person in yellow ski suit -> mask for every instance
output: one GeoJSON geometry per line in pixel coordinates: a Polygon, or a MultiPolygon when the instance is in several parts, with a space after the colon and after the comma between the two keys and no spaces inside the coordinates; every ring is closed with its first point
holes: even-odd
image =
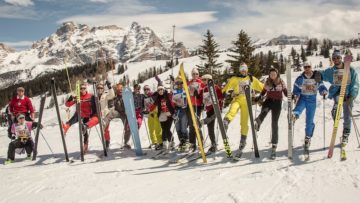
{"type": "Polygon", "coordinates": [[[250,85],[251,89],[261,92],[264,86],[264,84],[260,82],[257,78],[248,74],[248,68],[246,64],[242,63],[239,68],[238,74],[230,78],[229,82],[225,86],[222,90],[223,93],[228,93],[232,92],[232,100],[229,110],[225,116],[225,117],[223,122],[226,130],[229,124],[235,117],[240,108],[240,112],[241,138],[239,150],[241,153],[246,144],[246,140],[249,128],[248,123],[249,118],[249,114],[245,94],[244,89],[243,89],[245,85],[250,85]]]}
{"type": "Polygon", "coordinates": [[[148,113],[148,125],[150,137],[152,145],[154,145],[155,149],[156,150],[160,150],[162,145],[162,131],[157,113],[158,113],[157,107],[154,103],[154,99],[152,97],[153,93],[152,93],[149,85],[145,85],[143,89],[145,97],[145,106],[146,110],[148,113]]]}

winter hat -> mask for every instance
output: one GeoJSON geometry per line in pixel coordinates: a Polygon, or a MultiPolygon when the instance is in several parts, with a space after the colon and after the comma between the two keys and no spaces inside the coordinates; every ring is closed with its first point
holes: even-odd
{"type": "Polygon", "coordinates": [[[97,84],[96,87],[97,88],[104,88],[104,86],[102,82],[101,82],[97,84]]]}
{"type": "Polygon", "coordinates": [[[24,91],[26,90],[22,87],[18,87],[17,90],[18,91],[24,91]]]}
{"type": "Polygon", "coordinates": [[[269,73],[272,72],[276,72],[278,74],[279,73],[277,69],[273,67],[269,69],[269,73]]]}
{"type": "Polygon", "coordinates": [[[303,67],[307,67],[310,66],[311,68],[311,63],[307,62],[304,62],[303,65],[303,67]]]}
{"type": "Polygon", "coordinates": [[[193,68],[191,72],[192,74],[196,73],[199,74],[199,72],[197,68],[193,68]]]}
{"type": "Polygon", "coordinates": [[[201,78],[203,79],[207,79],[208,80],[212,79],[212,75],[208,74],[203,75],[201,78]]]}
{"type": "Polygon", "coordinates": [[[239,67],[239,71],[244,70],[246,70],[247,72],[248,68],[248,67],[246,63],[241,63],[239,67]]]}
{"type": "Polygon", "coordinates": [[[157,89],[159,90],[162,89],[164,90],[166,88],[162,85],[158,85],[157,89]]]}
{"type": "Polygon", "coordinates": [[[143,90],[148,89],[150,89],[150,86],[148,85],[144,85],[143,90]]]}
{"type": "Polygon", "coordinates": [[[25,118],[25,115],[21,113],[20,112],[17,116],[18,119],[23,118],[25,118]]]}
{"type": "Polygon", "coordinates": [[[332,58],[339,57],[341,58],[342,57],[341,54],[340,50],[334,50],[333,55],[332,53],[332,58]]]}

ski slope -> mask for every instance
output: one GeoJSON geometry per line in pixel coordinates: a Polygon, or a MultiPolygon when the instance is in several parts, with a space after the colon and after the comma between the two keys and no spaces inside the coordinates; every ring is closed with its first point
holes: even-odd
{"type": "MultiPolygon", "coordinates": [[[[8,166],[0,165],[0,173],[1,181],[0,190],[2,194],[1,202],[73,202],[300,202],[359,202],[360,186],[360,154],[354,128],[351,133],[347,150],[348,160],[341,162],[339,146],[335,148],[333,159],[326,158],[328,149],[324,150],[323,124],[326,131],[325,144],[326,149],[330,143],[332,127],[331,110],[333,102],[329,100],[325,100],[325,123],[323,123],[323,103],[319,95],[317,106],[317,112],[315,118],[315,130],[310,149],[310,161],[304,162],[302,152],[304,139],[305,117],[304,112],[295,125],[294,146],[294,160],[287,159],[287,106],[284,98],[282,111],[279,122],[279,142],[276,160],[270,160],[270,143],[271,115],[269,114],[264,121],[258,134],[258,142],[260,153],[260,158],[256,159],[252,150],[251,130],[248,134],[247,144],[242,160],[236,163],[230,162],[225,158],[225,152],[222,150],[209,157],[207,164],[203,164],[201,159],[187,164],[169,164],[167,160],[155,160],[150,158],[156,153],[148,149],[149,143],[144,123],[140,129],[141,144],[147,155],[142,157],[136,157],[133,151],[119,149],[122,144],[123,127],[120,120],[114,120],[110,125],[111,139],[110,151],[108,158],[101,158],[102,150],[100,139],[95,129],[91,129],[89,141],[89,152],[85,157],[85,162],[79,161],[79,141],[77,124],[71,127],[66,138],[69,157],[75,162],[70,164],[65,161],[55,109],[45,109],[43,119],[44,126],[42,133],[55,154],[51,153],[42,137],[39,138],[38,157],[36,161],[25,160],[25,155],[16,155],[16,162],[8,166]]],[[[237,150],[240,140],[240,120],[239,115],[230,124],[228,132],[230,145],[233,151],[237,150]]],[[[0,128],[0,162],[5,161],[8,143],[6,128],[0,128]]],[[[190,72],[192,67],[199,62],[195,57],[183,59],[186,71],[190,72]]],[[[132,72],[130,76],[135,78],[140,68],[133,67],[145,67],[140,63],[129,64],[129,68],[132,72]]],[[[359,126],[360,111],[359,102],[357,99],[353,112],[359,126]]],[[[154,78],[144,82],[156,87],[154,78]]],[[[66,121],[66,113],[61,106],[62,119],[66,121]]],[[[35,106],[39,107],[39,98],[33,98],[35,106]]],[[[260,107],[254,107],[253,109],[257,116],[260,112],[260,107]]],[[[219,148],[223,149],[221,136],[219,136],[219,148]]],[[[359,73],[360,65],[357,61],[354,65],[359,73]]],[[[164,79],[168,76],[170,71],[159,76],[164,79]]],[[[206,149],[211,144],[208,137],[205,144],[206,149]]],[[[342,131],[342,124],[338,131],[338,138],[342,131]]],[[[174,133],[176,144],[179,140],[176,133],[174,133]]],[[[296,77],[299,73],[293,73],[293,82],[296,77]]],[[[324,59],[314,58],[314,63],[324,59]]],[[[175,75],[178,71],[178,65],[174,70],[175,75]]],[[[58,96],[59,104],[63,98],[58,96]]],[[[47,98],[46,107],[51,98],[47,98]]],[[[205,138],[208,133],[205,128],[205,138]]]]}

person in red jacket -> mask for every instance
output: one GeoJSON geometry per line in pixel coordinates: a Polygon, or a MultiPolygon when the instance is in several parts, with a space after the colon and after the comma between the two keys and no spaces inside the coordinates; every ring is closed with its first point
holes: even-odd
{"type": "MultiPolygon", "coordinates": [[[[199,75],[199,71],[195,68],[194,68],[191,73],[192,73],[192,78],[188,83],[189,91],[192,104],[196,115],[195,114],[198,124],[200,124],[199,120],[203,109],[202,99],[203,101],[202,95],[202,91],[205,87],[205,85],[201,79],[199,75]]],[[[194,151],[197,149],[196,144],[196,134],[192,119],[189,119],[189,133],[190,151],[194,151]]],[[[203,140],[201,130],[199,129],[201,137],[201,140],[203,140]]],[[[191,118],[190,114],[188,118],[191,118]]]]}
{"type": "Polygon", "coordinates": [[[17,90],[17,95],[12,98],[9,104],[8,109],[11,118],[9,123],[8,132],[8,136],[10,139],[12,134],[11,129],[11,127],[13,123],[17,123],[17,119],[16,118],[18,114],[24,114],[25,116],[25,120],[28,121],[33,121],[35,118],[35,112],[32,103],[30,99],[24,95],[25,91],[26,90],[22,87],[18,87],[17,90]]]}
{"type": "MultiPolygon", "coordinates": [[[[91,118],[98,115],[96,115],[96,110],[95,99],[93,95],[87,92],[87,85],[83,82],[80,86],[80,104],[82,123],[84,124],[83,128],[84,136],[84,153],[87,153],[88,149],[88,141],[87,124],[90,119],[91,118]]],[[[72,125],[78,122],[78,118],[76,112],[72,117],[71,119],[64,124],[62,124],[64,130],[64,134],[66,134],[71,125],[72,125]]],[[[75,97],[71,95],[65,104],[66,107],[70,107],[75,104],[76,104],[76,97],[75,97]]]]}
{"type": "MultiPolygon", "coordinates": [[[[208,129],[208,133],[211,141],[211,146],[208,151],[209,152],[216,152],[217,150],[217,146],[214,129],[216,116],[213,108],[211,99],[207,85],[203,90],[202,94],[203,96],[203,104],[205,105],[206,113],[207,117],[201,121],[202,124],[206,124],[208,129]]],[[[223,103],[224,98],[220,88],[218,85],[215,85],[215,89],[219,102],[220,109],[222,109],[223,103]]],[[[201,77],[205,85],[209,82],[207,81],[213,78],[210,74],[206,74],[201,77]]]]}

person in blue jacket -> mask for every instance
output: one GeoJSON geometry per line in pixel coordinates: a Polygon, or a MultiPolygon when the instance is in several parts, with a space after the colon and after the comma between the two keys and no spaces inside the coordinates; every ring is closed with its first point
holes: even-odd
{"type": "MultiPolygon", "coordinates": [[[[342,62],[342,58],[341,54],[339,50],[334,50],[332,55],[332,59],[334,63],[334,66],[329,68],[325,69],[322,73],[323,80],[330,83],[331,85],[329,89],[329,94],[328,98],[334,100],[334,105],[331,112],[333,119],[335,120],[338,103],[343,73],[344,67],[344,63],[342,62]]],[[[343,119],[344,117],[343,128],[342,143],[345,144],[348,142],[348,138],[350,134],[351,124],[350,111],[352,111],[353,104],[353,100],[357,97],[359,90],[359,82],[358,75],[354,68],[350,66],[350,77],[348,78],[344,100],[343,107],[343,119]]]]}
{"type": "Polygon", "coordinates": [[[323,83],[321,79],[321,74],[317,71],[313,71],[310,63],[304,62],[304,71],[295,81],[293,88],[293,94],[296,104],[293,110],[293,117],[294,121],[299,118],[300,114],[306,109],[306,119],[305,136],[305,140],[304,151],[308,150],[310,146],[310,141],[313,135],[314,130],[315,126],[314,122],[314,118],[316,110],[316,102],[317,92],[324,96],[328,93],[326,88],[323,83]]]}

